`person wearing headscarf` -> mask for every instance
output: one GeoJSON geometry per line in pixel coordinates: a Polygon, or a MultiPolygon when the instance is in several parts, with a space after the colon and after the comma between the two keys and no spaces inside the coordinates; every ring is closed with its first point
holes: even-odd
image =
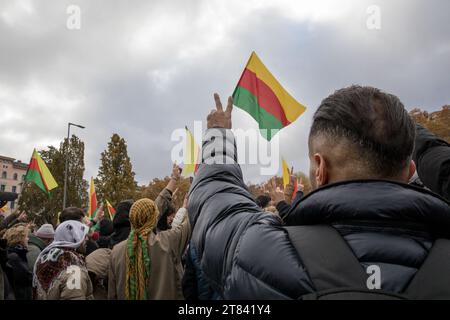
{"type": "Polygon", "coordinates": [[[130,300],[165,299],[183,299],[181,284],[183,270],[181,259],[183,253],[189,240],[190,232],[190,226],[186,210],[179,211],[179,216],[175,217],[174,221],[182,221],[168,230],[156,233],[156,226],[159,213],[158,207],[152,200],[145,198],[135,202],[131,208],[129,217],[131,225],[131,230],[128,239],[116,245],[112,250],[108,276],[108,299],[130,300]]]}
{"type": "Polygon", "coordinates": [[[86,248],[86,243],[89,227],[79,221],[71,220],[67,220],[60,224],[55,231],[54,241],[40,253],[35,264],[33,272],[33,286],[35,298],[39,300],[78,300],[93,299],[93,287],[87,271],[84,255],[86,248]]]}
{"type": "Polygon", "coordinates": [[[164,189],[160,192],[155,200],[155,203],[158,209],[159,213],[156,230],[157,232],[164,231],[172,228],[172,223],[174,218],[176,214],[176,210],[172,202],[173,198],[177,191],[177,185],[181,179],[181,175],[182,169],[175,162],[172,167],[172,172],[168,183],[164,189]]]}
{"type": "Polygon", "coordinates": [[[110,248],[111,246],[111,235],[113,232],[113,225],[112,221],[107,219],[104,219],[100,221],[99,226],[99,237],[97,241],[98,247],[101,248],[110,248]]]}
{"type": "Polygon", "coordinates": [[[117,244],[127,239],[131,228],[129,218],[129,212],[131,207],[133,203],[133,200],[124,200],[119,203],[117,207],[116,213],[113,219],[113,233],[111,234],[110,243],[111,247],[113,247],[117,244]]]}

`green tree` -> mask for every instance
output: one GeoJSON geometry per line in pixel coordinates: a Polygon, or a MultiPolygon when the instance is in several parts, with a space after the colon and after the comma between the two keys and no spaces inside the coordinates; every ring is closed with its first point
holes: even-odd
{"type": "Polygon", "coordinates": [[[117,134],[113,134],[106,150],[101,153],[101,163],[97,177],[95,181],[98,198],[102,201],[108,200],[113,206],[117,206],[120,201],[126,199],[135,199],[137,184],[134,178],[135,174],[132,169],[132,164],[128,155],[126,141],[117,134]]]}
{"type": "Polygon", "coordinates": [[[74,206],[84,208],[87,202],[87,181],[83,179],[84,169],[84,144],[77,136],[72,135],[70,141],[64,140],[58,149],[53,146],[48,146],[48,150],[40,150],[39,153],[49,169],[59,186],[51,191],[51,196],[49,197],[33,183],[28,182],[24,182],[22,188],[23,189],[19,200],[19,210],[26,211],[31,221],[35,221],[36,224],[49,223],[56,224],[58,214],[62,209],[63,203],[64,179],[66,152],[67,150],[69,159],[67,189],[67,206],[74,206]],[[69,142],[69,149],[66,148],[69,142]]]}

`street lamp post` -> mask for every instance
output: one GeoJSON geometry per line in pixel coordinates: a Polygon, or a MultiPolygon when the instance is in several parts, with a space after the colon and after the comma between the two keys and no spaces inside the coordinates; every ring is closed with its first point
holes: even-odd
{"type": "Polygon", "coordinates": [[[74,126],[82,129],[86,128],[84,126],[68,122],[68,127],[67,141],[66,150],[65,169],[64,183],[63,200],[63,209],[67,208],[66,207],[67,187],[67,179],[68,171],[69,157],[68,152],[69,148],[70,130],[70,126],[74,126]]]}

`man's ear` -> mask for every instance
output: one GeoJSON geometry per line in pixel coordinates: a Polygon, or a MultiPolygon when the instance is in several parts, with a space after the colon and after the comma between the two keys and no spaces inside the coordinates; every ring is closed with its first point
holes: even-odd
{"type": "Polygon", "coordinates": [[[411,159],[409,166],[408,180],[406,181],[409,181],[416,171],[416,166],[414,161],[412,160],[411,159]]]}
{"type": "Polygon", "coordinates": [[[316,186],[319,187],[323,186],[327,184],[328,184],[329,175],[327,166],[326,162],[324,158],[321,154],[317,153],[315,154],[314,155],[314,160],[316,165],[315,168],[315,174],[316,186]]]}

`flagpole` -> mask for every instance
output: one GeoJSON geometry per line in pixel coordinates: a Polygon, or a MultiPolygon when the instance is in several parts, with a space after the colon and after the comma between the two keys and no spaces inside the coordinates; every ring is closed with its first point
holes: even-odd
{"type": "Polygon", "coordinates": [[[70,140],[69,142],[70,136],[70,126],[72,125],[82,129],[86,128],[83,126],[68,122],[68,126],[67,143],[65,153],[66,153],[65,156],[66,157],[65,162],[65,169],[64,182],[63,201],[63,211],[66,207],[67,191],[67,182],[69,154],[68,155],[69,146],[70,140]]]}

